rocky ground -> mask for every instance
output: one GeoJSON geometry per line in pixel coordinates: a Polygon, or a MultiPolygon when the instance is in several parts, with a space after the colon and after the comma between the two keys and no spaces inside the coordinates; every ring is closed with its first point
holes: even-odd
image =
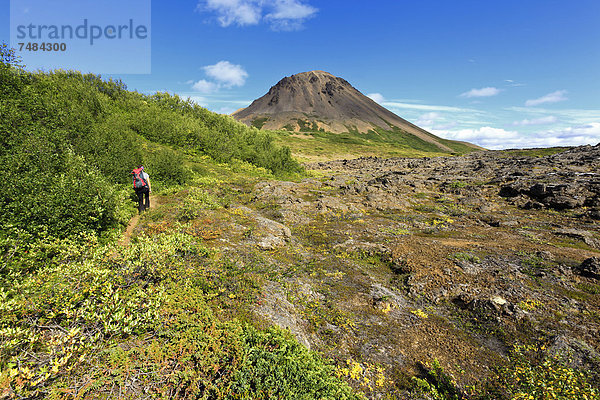
{"type": "Polygon", "coordinates": [[[243,189],[227,208],[204,210],[198,218],[198,234],[210,245],[234,258],[240,268],[252,264],[252,274],[261,288],[250,306],[253,316],[289,329],[304,345],[338,361],[339,366],[360,364],[363,378],[347,378],[374,399],[383,392],[365,379],[370,373],[375,379],[383,366],[387,383],[402,389],[405,380],[435,359],[465,387],[489,375],[492,367],[501,364],[513,344],[539,341],[547,351],[568,354],[573,365],[597,374],[600,369],[600,145],[574,148],[553,155],[534,157],[506,152],[479,152],[460,157],[412,159],[388,159],[368,158],[308,164],[313,176],[300,182],[262,181],[249,190],[243,189]]]}

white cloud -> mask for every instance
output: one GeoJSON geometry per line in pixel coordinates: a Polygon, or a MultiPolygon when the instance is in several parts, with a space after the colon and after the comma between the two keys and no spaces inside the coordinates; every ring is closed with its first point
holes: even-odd
{"type": "Polygon", "coordinates": [[[243,106],[245,107],[251,104],[254,100],[220,100],[221,103],[225,104],[229,104],[237,106],[243,106]]]}
{"type": "Polygon", "coordinates": [[[202,79],[195,82],[193,81],[188,81],[194,91],[206,94],[216,93],[222,88],[231,88],[235,86],[244,86],[248,74],[241,65],[237,65],[233,64],[228,61],[221,61],[215,64],[202,67],[206,74],[211,80],[202,79]]]}
{"type": "Polygon", "coordinates": [[[541,125],[557,123],[558,119],[556,116],[545,116],[547,117],[543,117],[531,119],[526,119],[519,121],[515,121],[514,120],[513,125],[517,126],[521,125],[522,126],[541,125]]]}
{"type": "Polygon", "coordinates": [[[391,101],[385,101],[381,104],[388,108],[407,109],[411,110],[432,111],[444,111],[455,112],[480,113],[478,110],[448,106],[417,104],[399,102],[391,101]]]}
{"type": "Polygon", "coordinates": [[[446,131],[457,126],[458,124],[454,115],[445,115],[439,112],[433,111],[419,115],[414,121],[415,124],[425,129],[430,131],[435,130],[442,130],[446,131]]]}
{"type": "Polygon", "coordinates": [[[247,0],[208,0],[199,2],[198,9],[216,13],[219,24],[223,27],[227,27],[233,24],[240,26],[254,25],[258,24],[261,18],[262,11],[261,2],[259,1],[247,0]]]}
{"type": "Polygon", "coordinates": [[[385,100],[384,96],[382,94],[378,93],[370,93],[372,94],[367,94],[367,97],[380,104],[384,102],[385,100]]]}
{"type": "Polygon", "coordinates": [[[431,133],[449,139],[468,141],[489,149],[527,148],[538,147],[565,146],[574,146],[590,144],[594,145],[600,143],[600,123],[591,123],[589,124],[572,126],[563,128],[544,131],[539,131],[532,134],[524,134],[514,131],[486,126],[475,129],[461,129],[452,131],[431,129],[431,133]]]}
{"type": "Polygon", "coordinates": [[[524,83],[520,83],[516,82],[515,81],[510,79],[506,79],[505,81],[507,84],[507,86],[516,87],[526,86],[525,85],[524,83]]]}
{"type": "Polygon", "coordinates": [[[518,132],[514,131],[509,131],[499,128],[495,128],[486,126],[475,129],[461,129],[453,131],[449,131],[447,135],[456,140],[472,141],[475,140],[479,141],[483,140],[487,141],[492,140],[504,140],[518,137],[518,132]]]}
{"type": "Polygon", "coordinates": [[[288,31],[301,29],[304,21],[309,18],[315,15],[318,10],[310,5],[303,4],[297,0],[275,0],[272,12],[265,15],[265,20],[270,22],[272,29],[288,31]]]}
{"type": "Polygon", "coordinates": [[[218,23],[223,27],[227,27],[233,25],[242,26],[257,25],[262,21],[267,22],[273,30],[296,30],[302,28],[304,22],[309,18],[313,17],[319,10],[300,0],[200,0],[197,9],[201,11],[209,12],[215,14],[218,23]]]}
{"type": "Polygon", "coordinates": [[[275,0],[274,8],[273,12],[266,15],[267,18],[276,19],[302,19],[307,18],[313,15],[317,11],[314,7],[307,5],[303,4],[296,0],[275,0]]]}
{"type": "Polygon", "coordinates": [[[591,123],[589,124],[581,125],[563,128],[564,129],[552,130],[546,132],[546,135],[561,139],[572,139],[581,144],[596,144],[600,142],[600,123],[591,123]]]}
{"type": "Polygon", "coordinates": [[[220,61],[216,64],[203,67],[203,68],[207,75],[217,81],[219,85],[229,88],[235,86],[243,86],[248,75],[248,73],[243,69],[241,65],[235,65],[227,61],[220,61]]]}
{"type": "Polygon", "coordinates": [[[431,132],[436,135],[448,139],[470,142],[488,149],[498,149],[514,147],[514,143],[519,141],[520,139],[519,133],[515,131],[509,131],[504,129],[487,126],[483,126],[475,129],[441,130],[432,129],[431,132]]]}
{"type": "Polygon", "coordinates": [[[489,97],[497,95],[501,92],[501,89],[500,89],[493,87],[483,87],[485,88],[476,89],[472,89],[469,91],[461,94],[460,97],[472,98],[475,97],[489,97]]]}
{"type": "Polygon", "coordinates": [[[552,110],[543,108],[523,107],[509,107],[504,110],[515,112],[522,114],[528,114],[534,116],[552,114],[557,116],[561,121],[565,121],[575,125],[580,125],[592,122],[600,122],[600,110],[572,109],[564,109],[552,110]]]}
{"type": "Polygon", "coordinates": [[[217,91],[219,87],[219,85],[213,82],[211,82],[203,79],[193,83],[192,88],[195,91],[200,92],[206,94],[213,93],[217,91]]]}
{"type": "Polygon", "coordinates": [[[236,96],[230,92],[201,93],[197,91],[189,91],[178,91],[176,94],[183,98],[189,99],[201,106],[218,113],[228,114],[240,108],[248,106],[253,100],[233,99],[232,96],[236,96]]]}
{"type": "Polygon", "coordinates": [[[526,101],[525,105],[528,107],[535,106],[546,103],[554,103],[562,101],[569,100],[565,96],[567,92],[566,90],[559,90],[536,99],[531,99],[526,101]]]}

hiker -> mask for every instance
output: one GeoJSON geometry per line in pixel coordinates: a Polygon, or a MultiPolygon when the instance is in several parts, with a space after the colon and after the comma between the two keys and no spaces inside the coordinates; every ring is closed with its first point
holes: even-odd
{"type": "Polygon", "coordinates": [[[144,170],[143,166],[139,165],[137,168],[132,171],[133,179],[133,186],[135,191],[138,198],[138,212],[141,213],[150,207],[149,195],[151,191],[151,187],[150,183],[149,176],[144,170]]]}

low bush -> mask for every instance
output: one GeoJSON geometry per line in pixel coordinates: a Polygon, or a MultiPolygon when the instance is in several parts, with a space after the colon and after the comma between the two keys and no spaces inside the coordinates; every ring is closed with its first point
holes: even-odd
{"type": "Polygon", "coordinates": [[[98,244],[94,241],[64,242],[47,252],[54,252],[51,262],[12,282],[4,282],[0,287],[0,394],[10,398],[34,398],[131,397],[229,399],[294,398],[350,399],[357,398],[343,381],[336,377],[333,367],[295,341],[290,334],[275,328],[262,331],[233,319],[226,319],[211,300],[226,294],[220,278],[223,273],[234,272],[232,263],[198,243],[195,237],[180,233],[141,236],[128,247],[98,244]]]}
{"type": "Polygon", "coordinates": [[[508,365],[499,369],[495,384],[490,391],[494,396],[514,400],[528,399],[545,400],[559,399],[564,400],[600,400],[600,391],[591,385],[590,380],[587,374],[568,365],[565,355],[547,353],[545,346],[527,345],[516,345],[511,352],[508,365]]]}

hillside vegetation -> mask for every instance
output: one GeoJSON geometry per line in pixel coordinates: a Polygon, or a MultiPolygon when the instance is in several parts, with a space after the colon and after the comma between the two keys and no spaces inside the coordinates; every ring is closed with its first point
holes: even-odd
{"type": "Polygon", "coordinates": [[[321,130],[303,130],[299,132],[292,132],[283,130],[271,131],[279,144],[289,146],[294,157],[303,162],[326,161],[364,157],[429,157],[466,154],[477,150],[477,148],[460,142],[437,138],[439,142],[450,148],[452,152],[445,152],[435,145],[405,132],[398,128],[388,131],[381,129],[371,130],[365,133],[351,130],[345,133],[334,133],[321,130]]]}
{"type": "Polygon", "coordinates": [[[128,218],[118,206],[123,202],[122,184],[128,183],[131,169],[142,163],[152,172],[152,179],[164,186],[185,183],[194,173],[187,162],[193,154],[206,155],[218,162],[244,161],[277,173],[300,171],[299,165],[291,158],[289,149],[274,145],[272,135],[245,126],[229,117],[213,113],[186,100],[163,92],[149,96],[129,91],[121,81],[103,80],[98,76],[71,71],[27,73],[16,67],[3,63],[0,67],[0,180],[6,189],[0,192],[0,223],[4,228],[19,229],[37,237],[47,234],[63,238],[81,232],[103,233],[128,218]]]}

